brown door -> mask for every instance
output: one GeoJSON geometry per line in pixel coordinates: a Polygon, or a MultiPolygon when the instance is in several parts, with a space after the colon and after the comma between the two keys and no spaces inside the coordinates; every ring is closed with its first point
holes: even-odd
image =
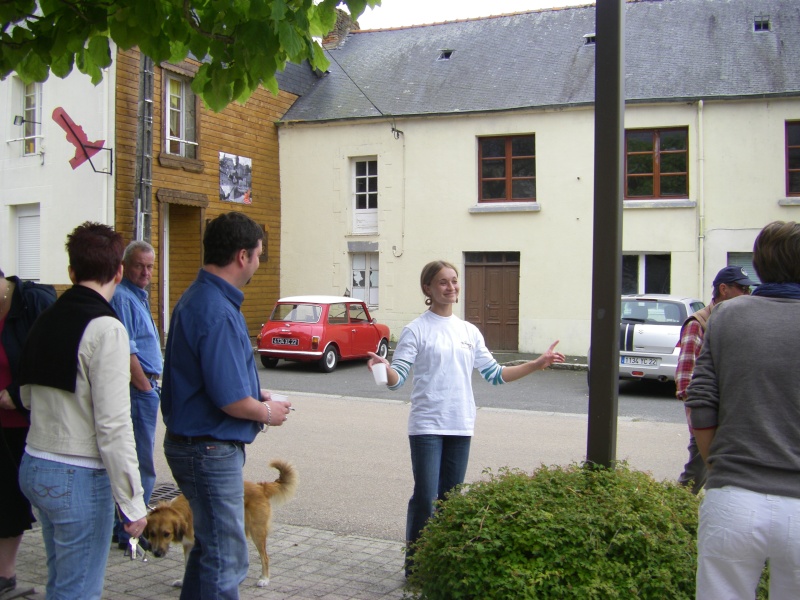
{"type": "Polygon", "coordinates": [[[473,265],[467,264],[465,270],[465,286],[466,319],[477,326],[484,336],[487,347],[493,351],[510,351],[514,352],[518,351],[519,301],[519,265],[473,265]]]}
{"type": "Polygon", "coordinates": [[[166,299],[162,311],[162,335],[165,340],[169,330],[169,320],[173,309],[183,293],[194,280],[202,264],[202,233],[204,222],[205,209],[194,206],[171,203],[161,203],[161,210],[160,214],[162,227],[160,252],[162,269],[162,298],[166,299]]]}

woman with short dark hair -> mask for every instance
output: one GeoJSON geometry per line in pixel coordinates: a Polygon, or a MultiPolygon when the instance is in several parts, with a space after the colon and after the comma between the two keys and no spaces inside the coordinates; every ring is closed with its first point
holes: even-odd
{"type": "Polygon", "coordinates": [[[31,411],[31,425],[20,471],[20,487],[40,515],[48,566],[47,598],[100,599],[113,524],[115,499],[125,518],[125,531],[138,538],[147,522],[131,420],[129,385],[130,377],[130,348],[127,332],[109,303],[122,276],[123,239],[107,225],[86,222],[68,235],[69,272],[73,285],[35,323],[23,348],[20,378],[23,402],[31,411]]]}

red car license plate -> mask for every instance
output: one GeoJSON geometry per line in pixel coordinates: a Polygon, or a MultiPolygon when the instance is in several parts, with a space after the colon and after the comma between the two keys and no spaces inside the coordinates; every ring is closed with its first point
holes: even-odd
{"type": "Polygon", "coordinates": [[[274,337],[272,340],[273,345],[292,346],[299,346],[299,340],[295,338],[283,338],[274,337]]]}

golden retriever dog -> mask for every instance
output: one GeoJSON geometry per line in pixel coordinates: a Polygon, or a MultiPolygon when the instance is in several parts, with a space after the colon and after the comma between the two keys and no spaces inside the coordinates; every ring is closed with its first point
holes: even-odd
{"type": "MultiPolygon", "coordinates": [[[[245,533],[255,544],[261,559],[262,571],[256,586],[263,587],[269,584],[269,559],[266,546],[267,538],[271,526],[272,508],[291,499],[295,493],[298,477],[296,469],[284,460],[274,460],[269,464],[281,473],[276,481],[255,483],[248,481],[244,481],[245,525],[245,533]]],[[[181,494],[171,501],[159,503],[147,517],[148,521],[144,534],[151,546],[153,555],[157,557],[163,557],[172,543],[183,545],[185,563],[194,544],[193,516],[188,500],[181,494]]],[[[173,582],[173,586],[180,587],[182,583],[182,578],[173,582]]]]}

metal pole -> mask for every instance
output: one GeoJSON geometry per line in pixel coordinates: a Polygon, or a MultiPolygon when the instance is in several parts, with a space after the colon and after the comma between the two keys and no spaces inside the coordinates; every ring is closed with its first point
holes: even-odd
{"type": "Polygon", "coordinates": [[[623,164],[624,99],[624,0],[597,0],[596,9],[595,124],[595,151],[591,339],[589,386],[589,413],[587,451],[587,462],[612,468],[616,457],[618,398],[620,301],[621,279],[623,164]]]}

